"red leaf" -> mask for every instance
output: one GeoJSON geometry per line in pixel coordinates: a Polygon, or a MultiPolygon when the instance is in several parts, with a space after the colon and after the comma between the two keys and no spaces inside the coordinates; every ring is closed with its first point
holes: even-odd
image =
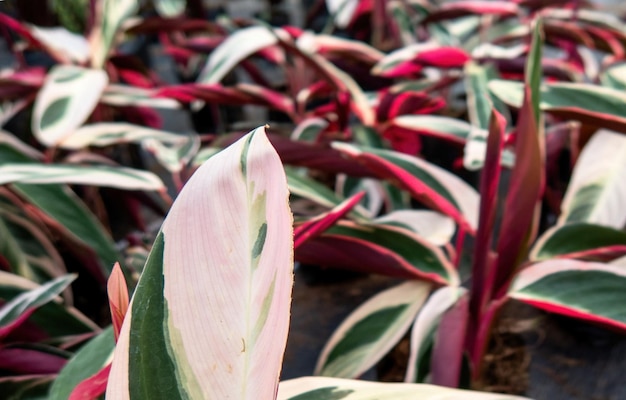
{"type": "Polygon", "coordinates": [[[365,196],[366,192],[362,191],[347,199],[328,212],[321,215],[294,228],[294,248],[298,248],[304,242],[318,236],[346,214],[359,203],[361,199],[365,196]]]}
{"type": "Polygon", "coordinates": [[[436,385],[440,385],[450,387],[458,387],[462,368],[464,351],[465,334],[467,329],[469,312],[468,311],[468,296],[465,294],[458,300],[456,304],[443,315],[436,334],[431,360],[431,382],[436,385]]]}
{"type": "Polygon", "coordinates": [[[525,92],[524,101],[520,110],[516,132],[516,144],[515,148],[516,162],[512,172],[507,197],[505,203],[503,219],[500,228],[497,248],[498,260],[495,273],[494,290],[502,288],[526,256],[526,251],[536,236],[538,223],[539,203],[544,191],[545,182],[544,159],[545,148],[540,139],[537,124],[537,116],[534,116],[530,87],[525,84],[525,92]]]}
{"type": "Polygon", "coordinates": [[[448,3],[444,4],[426,18],[422,23],[429,23],[456,18],[468,15],[483,15],[488,14],[506,17],[515,16],[519,11],[519,7],[515,4],[508,1],[459,1],[461,2],[448,3]]]}

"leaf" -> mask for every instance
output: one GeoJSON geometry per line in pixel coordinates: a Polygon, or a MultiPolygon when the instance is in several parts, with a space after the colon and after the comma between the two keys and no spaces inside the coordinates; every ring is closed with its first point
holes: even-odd
{"type": "Polygon", "coordinates": [[[160,164],[171,173],[178,173],[186,166],[197,153],[200,146],[200,138],[197,134],[193,133],[184,136],[180,136],[183,140],[173,144],[165,144],[161,141],[155,138],[147,138],[142,141],[142,147],[155,156],[160,164]]]}
{"type": "Polygon", "coordinates": [[[607,67],[604,71],[600,76],[600,79],[603,85],[615,89],[624,91],[626,88],[626,63],[617,63],[607,67]]]}
{"type": "Polygon", "coordinates": [[[361,375],[377,363],[404,335],[409,328],[418,311],[427,297],[431,287],[431,283],[416,281],[410,281],[387,289],[366,301],[347,317],[335,331],[325,346],[317,363],[314,374],[344,378],[353,378],[361,375]]]}
{"type": "MultiPolygon", "coordinates": [[[[32,314],[28,320],[47,337],[64,337],[83,334],[98,331],[99,327],[73,307],[65,306],[55,301],[51,301],[36,309],[32,314]]],[[[0,299],[8,302],[30,291],[40,288],[40,286],[29,280],[7,272],[0,271],[0,299]]]]}
{"type": "Polygon", "coordinates": [[[348,27],[353,18],[355,13],[357,10],[359,2],[356,0],[325,0],[326,7],[330,15],[332,16],[334,24],[338,27],[344,29],[348,27]]]}
{"type": "MultiPolygon", "coordinates": [[[[465,292],[465,289],[452,286],[445,286],[435,291],[424,304],[417,315],[411,332],[410,341],[410,350],[408,364],[404,381],[407,382],[418,382],[418,377],[424,374],[419,368],[424,356],[425,351],[429,344],[432,345],[433,335],[443,314],[458,301],[460,295],[465,292]]],[[[445,361],[439,361],[444,363],[445,361]]]]}
{"type": "Polygon", "coordinates": [[[107,391],[107,399],[152,398],[230,398],[269,399],[275,396],[288,329],[293,260],[292,218],[288,206],[288,191],[281,161],[265,135],[264,128],[258,128],[204,163],[186,184],[171,208],[153,247],[128,310],[116,348],[107,391]]]}
{"type": "Polygon", "coordinates": [[[534,97],[538,95],[527,85],[524,102],[519,114],[516,129],[515,155],[516,161],[512,171],[505,201],[503,214],[498,235],[497,248],[498,255],[495,273],[495,285],[493,289],[497,291],[510,280],[514,272],[527,256],[527,252],[536,237],[539,223],[539,215],[545,184],[545,141],[542,128],[538,126],[537,117],[533,110],[534,97]]]}
{"type": "Polygon", "coordinates": [[[156,9],[160,16],[167,18],[171,18],[179,16],[184,13],[186,5],[186,0],[153,0],[153,3],[156,9]]]}
{"type": "Polygon", "coordinates": [[[54,27],[50,28],[44,27],[31,26],[30,31],[34,38],[36,38],[40,43],[46,47],[49,52],[59,55],[68,63],[73,62],[79,64],[83,64],[89,60],[90,51],[89,44],[85,37],[71,32],[62,27],[54,27]]]}
{"type": "Polygon", "coordinates": [[[375,219],[374,222],[378,224],[397,226],[407,228],[425,239],[436,246],[443,246],[450,243],[456,227],[453,220],[440,213],[428,210],[420,210],[403,209],[390,212],[381,217],[375,219]]]}
{"type": "Polygon", "coordinates": [[[391,125],[425,135],[442,138],[457,143],[464,143],[473,134],[473,130],[472,126],[463,120],[434,115],[404,115],[393,118],[390,122],[391,125]]]}
{"type": "Polygon", "coordinates": [[[186,142],[186,137],[182,135],[131,124],[127,123],[93,123],[95,124],[85,125],[77,129],[58,143],[58,146],[65,149],[74,150],[80,149],[89,146],[95,146],[100,147],[123,143],[140,142],[147,139],[158,140],[159,142],[176,144],[186,142]]]}
{"type": "Polygon", "coordinates": [[[518,274],[509,292],[510,297],[544,310],[596,323],[626,331],[626,313],[621,305],[626,301],[626,293],[623,289],[626,284],[626,272],[623,267],[605,264],[572,260],[560,260],[556,259],[537,263],[525,269],[518,274]]]}
{"type": "Polygon", "coordinates": [[[39,307],[47,303],[59,295],[72,281],[76,279],[77,275],[73,274],[60,277],[32,290],[23,293],[14,298],[0,308],[0,338],[4,337],[24,321],[39,307]]]}
{"type": "Polygon", "coordinates": [[[623,161],[626,156],[626,136],[605,130],[597,131],[583,149],[573,170],[569,185],[562,202],[561,209],[561,214],[558,221],[559,225],[572,222],[586,222],[621,229],[626,223],[626,182],[623,178],[626,171],[626,165],[623,161]]]}
{"type": "Polygon", "coordinates": [[[469,15],[492,15],[506,17],[516,16],[520,12],[519,5],[506,1],[488,1],[473,0],[469,1],[457,2],[443,4],[434,12],[429,15],[422,23],[431,23],[439,21],[457,18],[469,15]]]}
{"type": "MultiPolygon", "coordinates": [[[[34,205],[55,223],[56,227],[61,229],[62,237],[71,238],[72,242],[83,244],[97,255],[96,264],[97,270],[90,269],[88,264],[84,265],[97,279],[104,283],[115,262],[121,258],[112,239],[98,220],[76,194],[66,186],[50,184],[43,185],[33,184],[12,184],[13,188],[30,203],[34,205]]],[[[84,253],[84,249],[76,249],[75,256],[84,253]]],[[[73,250],[74,245],[68,249],[73,250]]],[[[87,257],[92,258],[91,253],[87,257]]]]}
{"type": "MultiPolygon", "coordinates": [[[[577,120],[594,127],[610,129],[626,133],[626,119],[623,114],[623,110],[626,106],[626,95],[623,91],[597,85],[580,83],[553,82],[542,85],[539,105],[540,109],[561,118],[577,120]]],[[[488,86],[490,91],[504,102],[515,107],[521,107],[523,96],[523,83],[501,80],[492,80],[488,86]]]]}
{"type": "Polygon", "coordinates": [[[92,339],[77,352],[71,358],[61,371],[50,389],[49,400],[65,400],[70,399],[70,395],[79,383],[100,371],[105,366],[111,361],[115,345],[113,328],[109,327],[92,339]]]}
{"type": "Polygon", "coordinates": [[[264,26],[250,26],[250,27],[239,29],[227,37],[210,55],[204,67],[195,82],[205,84],[214,84],[219,82],[237,65],[242,61],[257,52],[263,49],[278,43],[278,36],[282,35],[286,35],[286,32],[278,28],[273,31],[264,26]]]}
{"type": "Polygon", "coordinates": [[[280,382],[277,400],[378,400],[383,399],[408,400],[522,400],[522,397],[492,393],[479,392],[448,388],[424,384],[386,383],[323,377],[305,377],[280,382]]]}
{"type": "Polygon", "coordinates": [[[61,183],[100,186],[131,190],[164,190],[165,186],[158,176],[150,172],[141,170],[122,167],[70,165],[40,164],[25,164],[0,164],[0,184],[16,183],[29,184],[50,184],[61,183]]]}
{"type": "Polygon", "coordinates": [[[558,257],[595,259],[599,261],[614,258],[626,252],[626,232],[604,226],[580,222],[554,226],[545,232],[539,239],[531,252],[530,257],[531,261],[540,261],[558,257]]]}
{"type": "Polygon", "coordinates": [[[12,394],[8,400],[40,400],[47,399],[48,390],[56,375],[37,375],[35,376],[18,376],[0,377],[0,393],[12,394]]]}
{"type": "Polygon", "coordinates": [[[332,144],[333,148],[364,165],[380,178],[388,180],[395,185],[409,192],[415,198],[427,206],[452,218],[469,232],[474,232],[477,226],[478,214],[478,195],[475,190],[459,178],[443,169],[418,158],[392,151],[357,146],[336,142],[332,144]]]}
{"type": "Polygon", "coordinates": [[[34,106],[32,122],[32,130],[37,139],[46,146],[54,146],[68,134],[73,131],[85,122],[96,106],[108,82],[108,77],[104,71],[84,68],[70,65],[57,65],[51,69],[47,75],[43,86],[37,95],[34,106]]]}
{"type": "Polygon", "coordinates": [[[108,55],[114,45],[118,32],[126,20],[137,12],[139,8],[139,2],[136,0],[97,0],[95,3],[95,23],[89,38],[92,51],[91,54],[91,62],[93,67],[100,68],[104,66],[108,55]]]}
{"type": "Polygon", "coordinates": [[[484,161],[487,144],[487,139],[491,114],[494,107],[499,111],[503,108],[501,103],[495,98],[491,96],[487,88],[488,82],[498,76],[497,72],[494,67],[490,66],[484,67],[472,62],[465,65],[465,84],[467,95],[467,106],[469,118],[471,126],[468,130],[467,141],[465,145],[464,152],[463,164],[466,169],[475,170],[482,168],[484,161]]]}
{"type": "Polygon", "coordinates": [[[299,225],[294,230],[294,248],[298,248],[303,243],[307,240],[320,235],[324,231],[330,227],[352,209],[364,196],[366,192],[361,192],[347,199],[331,210],[299,225]]]}
{"type": "Polygon", "coordinates": [[[377,224],[365,224],[361,225],[348,221],[339,221],[319,237],[310,240],[300,245],[296,254],[296,260],[303,263],[337,268],[341,268],[408,279],[424,279],[443,284],[456,284],[458,277],[456,271],[440,249],[406,228],[389,225],[377,224]]]}
{"type": "Polygon", "coordinates": [[[119,336],[124,318],[128,310],[129,304],[129,294],[127,284],[119,263],[116,263],[107,282],[107,294],[108,296],[112,322],[116,342],[119,336]]]}

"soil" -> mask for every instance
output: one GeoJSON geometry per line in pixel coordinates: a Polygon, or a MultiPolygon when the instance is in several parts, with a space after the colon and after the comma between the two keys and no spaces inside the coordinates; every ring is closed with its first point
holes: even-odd
{"type": "MultiPolygon", "coordinates": [[[[521,303],[511,302],[504,309],[496,324],[484,365],[484,378],[477,388],[487,391],[520,394],[536,400],[611,400],[626,399],[626,383],[622,375],[626,367],[626,335],[615,332],[577,320],[546,313],[521,303]]],[[[400,282],[390,278],[305,267],[297,270],[292,311],[292,324],[283,367],[282,380],[312,374],[319,354],[335,328],[347,315],[373,294],[400,282]]],[[[406,338],[376,367],[361,377],[368,380],[402,381],[408,353],[408,339],[406,338]]]]}

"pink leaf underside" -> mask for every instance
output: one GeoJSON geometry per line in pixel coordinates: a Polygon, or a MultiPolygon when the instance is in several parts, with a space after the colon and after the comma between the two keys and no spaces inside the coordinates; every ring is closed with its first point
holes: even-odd
{"type": "Polygon", "coordinates": [[[515,16],[519,11],[519,7],[515,4],[509,1],[464,1],[462,2],[448,3],[440,7],[426,18],[422,23],[430,23],[444,20],[457,18],[469,15],[483,15],[488,14],[506,17],[515,16]]]}
{"type": "Polygon", "coordinates": [[[6,348],[0,348],[0,369],[10,372],[17,375],[58,373],[67,362],[67,358],[57,355],[48,353],[41,351],[22,348],[6,348]]]}
{"type": "Polygon", "coordinates": [[[123,321],[128,309],[129,301],[129,295],[127,286],[124,275],[121,270],[119,263],[116,263],[108,280],[107,289],[108,297],[115,337],[116,341],[118,339],[123,321]]]}
{"type": "Polygon", "coordinates": [[[463,361],[465,335],[467,327],[469,315],[468,305],[469,301],[468,296],[464,294],[451,309],[444,313],[437,331],[431,361],[431,381],[433,384],[450,387],[458,387],[463,361]]]}
{"type": "MultiPolygon", "coordinates": [[[[362,240],[354,237],[327,233],[301,244],[298,248],[295,255],[297,261],[304,263],[368,273],[375,273],[388,276],[409,279],[424,279],[443,284],[449,283],[445,278],[438,274],[421,271],[393,251],[387,248],[366,240],[362,240]]],[[[449,275],[454,276],[453,268],[441,253],[440,260],[444,267],[448,269],[449,275]]],[[[338,225],[355,226],[353,222],[341,221],[338,225]]],[[[439,253],[438,249],[422,240],[423,244],[432,248],[435,253],[439,253]]],[[[419,240],[416,236],[415,240],[419,240]]]]}
{"type": "Polygon", "coordinates": [[[347,199],[331,210],[294,228],[294,248],[298,248],[304,242],[318,236],[354,208],[366,194],[366,192],[362,191],[347,199]]]}
{"type": "Polygon", "coordinates": [[[452,218],[468,232],[474,233],[475,229],[455,206],[434,190],[402,168],[376,155],[365,152],[356,152],[349,150],[343,151],[343,153],[359,162],[367,168],[380,179],[386,179],[412,194],[413,197],[422,202],[428,207],[452,218]]]}

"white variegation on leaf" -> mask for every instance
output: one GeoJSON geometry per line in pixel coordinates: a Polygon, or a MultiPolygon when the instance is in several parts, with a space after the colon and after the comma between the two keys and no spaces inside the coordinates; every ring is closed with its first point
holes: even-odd
{"type": "Polygon", "coordinates": [[[570,182],[561,206],[562,212],[558,223],[563,224],[567,222],[587,222],[622,229],[626,223],[626,169],[626,136],[606,130],[602,130],[595,133],[584,148],[574,168],[570,182]]]}
{"type": "Polygon", "coordinates": [[[163,143],[174,144],[182,144],[187,142],[186,136],[127,123],[96,123],[83,126],[76,130],[70,135],[58,143],[58,147],[74,150],[83,148],[89,146],[107,146],[115,144],[132,142],[136,143],[148,139],[156,140],[163,143]]]}
{"type": "Polygon", "coordinates": [[[91,55],[92,67],[99,68],[103,66],[112,47],[115,43],[115,39],[124,22],[130,17],[136,13],[139,8],[139,1],[135,0],[95,0],[96,22],[89,38],[92,51],[91,55]]]}
{"type": "Polygon", "coordinates": [[[455,231],[456,227],[454,220],[438,212],[427,210],[413,210],[405,209],[403,210],[395,210],[379,218],[375,219],[374,223],[381,224],[401,225],[408,228],[422,237],[431,243],[438,246],[443,246],[449,243],[455,231]]]}
{"type": "Polygon", "coordinates": [[[89,42],[83,36],[73,33],[62,27],[45,28],[43,27],[31,26],[30,29],[31,34],[52,52],[62,57],[67,61],[82,64],[89,60],[90,52],[89,42]]]}
{"type": "Polygon", "coordinates": [[[46,77],[44,83],[35,100],[32,122],[32,130],[37,139],[46,146],[54,146],[84,123],[94,110],[108,82],[108,77],[103,70],[90,69],[69,65],[59,65],[52,68],[46,77]]]}
{"type": "Polygon", "coordinates": [[[281,382],[278,394],[278,400],[316,399],[349,400],[378,400],[382,399],[407,400],[522,400],[527,398],[517,396],[470,391],[443,387],[425,384],[418,384],[386,383],[362,381],[323,377],[305,377],[281,382]]]}
{"type": "Polygon", "coordinates": [[[197,134],[193,133],[183,136],[178,136],[184,140],[173,143],[167,143],[162,141],[157,138],[148,138],[142,141],[142,147],[154,155],[160,164],[169,171],[173,173],[181,171],[184,166],[188,164],[197,153],[200,147],[200,139],[197,134]]]}
{"type": "Polygon", "coordinates": [[[155,108],[170,109],[180,109],[180,103],[173,98],[155,97],[155,89],[149,89],[118,84],[110,84],[105,90],[101,98],[102,103],[115,106],[139,106],[155,108]]]}
{"type": "Polygon", "coordinates": [[[81,166],[50,164],[2,164],[0,168],[0,185],[11,183],[44,184],[55,184],[60,183],[110,187],[129,190],[165,190],[164,184],[158,176],[151,172],[123,167],[95,166],[81,166]]]}
{"type": "Polygon", "coordinates": [[[286,179],[280,159],[267,138],[263,128],[258,128],[204,163],[186,184],[173,205],[151,252],[125,318],[115,354],[107,391],[107,399],[155,398],[274,399],[276,392],[288,328],[293,265],[293,234],[286,179]]]}
{"type": "Polygon", "coordinates": [[[287,33],[283,30],[279,28],[272,30],[264,26],[253,26],[238,30],[232,34],[213,51],[209,57],[206,64],[197,79],[198,83],[210,84],[219,82],[238,64],[243,60],[255,53],[265,48],[277,44],[279,36],[288,37],[287,33]]]}
{"type": "Polygon", "coordinates": [[[418,366],[425,350],[426,342],[437,326],[443,314],[456,303],[465,289],[453,286],[447,286],[439,289],[433,293],[424,305],[417,316],[412,328],[410,340],[410,350],[408,364],[405,377],[405,382],[413,383],[417,381],[418,373],[418,366]]]}
{"type": "Polygon", "coordinates": [[[353,18],[355,12],[357,8],[359,1],[357,0],[326,0],[326,6],[329,12],[334,18],[333,20],[336,26],[340,28],[345,28],[349,25],[353,18]]]}
{"type": "Polygon", "coordinates": [[[186,0],[153,0],[154,5],[158,13],[163,17],[170,18],[179,16],[184,13],[186,5],[186,0]]]}
{"type": "Polygon", "coordinates": [[[321,354],[316,367],[316,374],[344,378],[354,378],[361,375],[378,362],[404,335],[409,328],[419,310],[426,299],[431,288],[431,283],[420,281],[409,281],[386,290],[369,299],[346,318],[333,334],[325,346],[321,354]]]}

